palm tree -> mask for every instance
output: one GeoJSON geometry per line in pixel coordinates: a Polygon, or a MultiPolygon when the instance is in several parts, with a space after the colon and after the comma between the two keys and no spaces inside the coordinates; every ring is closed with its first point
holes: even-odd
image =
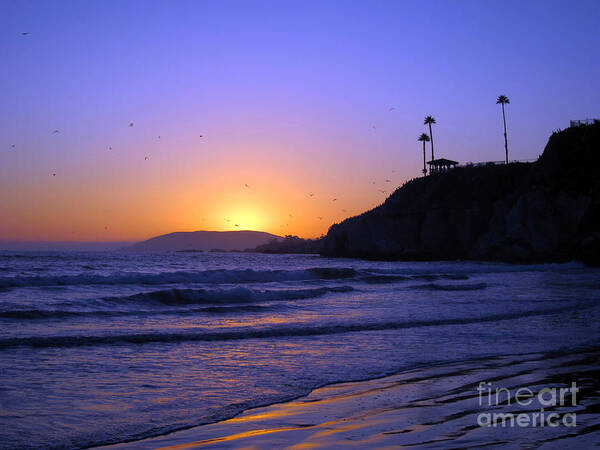
{"type": "Polygon", "coordinates": [[[504,105],[506,104],[510,104],[510,100],[504,95],[499,95],[496,103],[502,105],[502,111],[504,127],[505,152],[506,165],[507,163],[508,165],[508,155],[507,138],[506,125],[505,114],[505,110],[504,105]]]}
{"type": "Polygon", "coordinates": [[[423,175],[425,176],[427,172],[426,165],[426,157],[425,150],[426,142],[429,142],[430,140],[429,136],[425,133],[423,133],[419,136],[418,141],[423,142],[423,175]]]}
{"type": "Polygon", "coordinates": [[[426,116],[424,120],[424,124],[429,126],[429,136],[431,143],[432,162],[435,158],[434,157],[434,143],[432,133],[432,124],[436,123],[435,119],[431,116],[426,116]]]}

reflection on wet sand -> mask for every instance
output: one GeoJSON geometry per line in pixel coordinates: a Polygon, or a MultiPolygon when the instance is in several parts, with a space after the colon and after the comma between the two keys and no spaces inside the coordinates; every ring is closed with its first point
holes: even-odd
{"type": "MultiPolygon", "coordinates": [[[[507,444],[518,446],[585,448],[600,440],[600,417],[595,413],[600,405],[600,350],[571,354],[535,354],[499,357],[416,369],[379,379],[333,385],[314,390],[307,396],[290,402],[249,410],[232,419],[142,441],[117,445],[112,448],[160,448],[179,449],[202,448],[339,448],[343,447],[374,448],[405,446],[439,447],[447,444],[453,447],[467,447],[507,444]],[[477,416],[491,408],[481,405],[477,387],[482,381],[493,381],[494,385],[512,389],[527,387],[537,392],[546,387],[564,387],[576,382],[580,390],[577,405],[549,407],[546,412],[577,413],[577,427],[482,427],[478,425],[477,416]]],[[[504,402],[493,407],[494,412],[513,413],[535,410],[504,402]]]]}

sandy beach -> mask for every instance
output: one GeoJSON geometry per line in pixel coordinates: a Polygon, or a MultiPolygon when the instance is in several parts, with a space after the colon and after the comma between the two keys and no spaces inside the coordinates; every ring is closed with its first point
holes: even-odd
{"type": "Polygon", "coordinates": [[[588,448],[600,443],[600,417],[597,413],[600,405],[600,352],[596,350],[569,354],[532,354],[500,357],[420,368],[373,380],[337,384],[316,389],[306,396],[289,402],[249,410],[229,420],[197,427],[163,436],[104,448],[150,449],[157,448],[187,449],[196,448],[388,448],[406,447],[445,448],[483,447],[499,445],[515,448],[588,448]],[[517,405],[513,400],[509,406],[502,396],[499,405],[491,407],[481,400],[477,388],[485,382],[511,390],[526,387],[537,393],[544,388],[567,388],[575,382],[578,388],[576,405],[544,407],[545,413],[558,413],[560,418],[569,413],[576,416],[576,424],[549,426],[493,426],[478,426],[481,413],[515,413],[531,414],[540,408],[535,401],[527,407],[517,405]]]}

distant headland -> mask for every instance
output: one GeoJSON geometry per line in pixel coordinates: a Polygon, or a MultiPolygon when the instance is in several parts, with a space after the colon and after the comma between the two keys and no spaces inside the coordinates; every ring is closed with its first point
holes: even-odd
{"type": "Polygon", "coordinates": [[[241,231],[207,231],[177,232],[161,235],[123,248],[123,250],[132,251],[207,251],[213,250],[226,251],[242,251],[255,248],[269,242],[277,242],[283,238],[269,233],[256,231],[243,230],[241,231]]]}

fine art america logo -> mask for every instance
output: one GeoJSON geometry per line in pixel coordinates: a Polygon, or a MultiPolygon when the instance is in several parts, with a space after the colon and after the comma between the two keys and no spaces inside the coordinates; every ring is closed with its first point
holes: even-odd
{"type": "Polygon", "coordinates": [[[571,427],[576,427],[576,414],[571,412],[559,413],[554,410],[560,407],[575,407],[577,403],[577,395],[578,389],[576,383],[572,382],[571,387],[552,388],[547,386],[534,393],[530,388],[523,387],[511,390],[503,387],[492,387],[492,382],[480,382],[477,390],[479,394],[479,406],[483,408],[496,409],[506,407],[513,409],[523,408],[523,411],[509,412],[497,412],[493,411],[480,413],[477,418],[478,425],[484,427],[496,426],[507,427],[556,427],[560,426],[571,427]]]}

